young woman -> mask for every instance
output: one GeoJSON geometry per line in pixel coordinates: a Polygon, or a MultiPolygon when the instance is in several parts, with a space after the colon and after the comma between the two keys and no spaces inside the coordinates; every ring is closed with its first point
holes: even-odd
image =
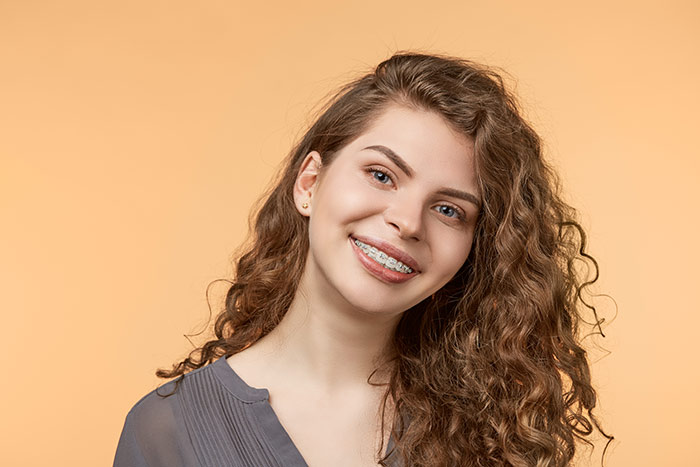
{"type": "Polygon", "coordinates": [[[579,294],[588,283],[579,278],[574,262],[583,258],[597,264],[585,251],[585,234],[575,219],[576,211],[560,199],[556,175],[543,159],[538,136],[524,120],[498,74],[472,62],[445,56],[398,53],[367,75],[342,88],[289,155],[278,182],[258,211],[249,247],[240,256],[224,309],[215,322],[215,337],[168,371],[159,370],[158,377],[177,378],[144,397],[128,414],[116,454],[114,466],[498,466],[569,466],[579,441],[585,441],[599,423],[591,412],[596,402],[585,352],[579,344],[579,318],[586,305],[579,294]]]}

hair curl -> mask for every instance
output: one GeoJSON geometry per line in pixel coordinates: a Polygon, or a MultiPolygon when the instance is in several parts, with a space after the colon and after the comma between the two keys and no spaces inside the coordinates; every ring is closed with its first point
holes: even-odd
{"type": "Polygon", "coordinates": [[[157,370],[158,377],[173,378],[245,349],[276,327],[293,301],[309,249],[308,222],[294,207],[292,189],[303,158],[314,149],[321,154],[323,167],[329,166],[337,152],[363,132],[387,105],[396,103],[437,112],[459,131],[474,140],[477,179],[483,200],[469,257],[453,279],[433,296],[408,309],[401,317],[392,340],[395,351],[389,384],[382,401],[382,426],[388,397],[392,398],[395,409],[392,430],[397,450],[407,466],[565,466],[571,463],[579,440],[592,445],[588,438],[596,427],[611,442],[592,412],[598,398],[592,383],[586,352],[581,346],[580,324],[584,307],[592,310],[599,328],[597,312],[581,298],[582,289],[597,280],[598,264],[586,251],[586,234],[576,219],[577,212],[561,199],[559,177],[543,159],[540,138],[520,114],[517,102],[497,72],[467,60],[446,56],[400,52],[378,65],[373,71],[341,88],[289,155],[274,187],[262,197],[247,244],[238,258],[235,276],[226,295],[225,307],[214,322],[215,337],[168,370],[157,370]],[[591,261],[596,276],[587,283],[574,266],[576,260],[591,261]]]}

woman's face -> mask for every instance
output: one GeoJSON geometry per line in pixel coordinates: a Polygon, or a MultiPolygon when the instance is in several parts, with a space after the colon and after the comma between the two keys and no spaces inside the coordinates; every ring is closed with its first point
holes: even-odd
{"type": "Polygon", "coordinates": [[[337,153],[331,164],[321,170],[319,153],[310,152],[303,163],[295,186],[295,200],[300,213],[309,216],[310,249],[301,285],[307,294],[317,294],[323,301],[372,313],[384,312],[400,313],[415,305],[438,290],[450,280],[464,263],[470,251],[480,202],[475,171],[472,140],[452,130],[440,114],[396,105],[388,106],[366,131],[337,153]]]}

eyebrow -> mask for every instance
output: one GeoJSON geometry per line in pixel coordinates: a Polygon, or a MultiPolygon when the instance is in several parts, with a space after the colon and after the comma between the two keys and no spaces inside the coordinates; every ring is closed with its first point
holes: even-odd
{"type": "MultiPolygon", "coordinates": [[[[372,146],[365,147],[364,150],[373,150],[382,153],[389,159],[410,178],[414,177],[415,172],[406,162],[406,161],[389,148],[382,145],[370,145],[372,146]]],[[[481,207],[481,200],[471,193],[452,188],[441,188],[437,193],[471,202],[479,208],[481,207]]]]}

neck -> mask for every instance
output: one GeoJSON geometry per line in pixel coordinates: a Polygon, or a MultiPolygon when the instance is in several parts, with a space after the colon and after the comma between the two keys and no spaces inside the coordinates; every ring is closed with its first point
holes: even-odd
{"type": "Polygon", "coordinates": [[[267,355],[266,362],[267,372],[277,378],[302,383],[309,391],[330,397],[353,391],[373,389],[366,381],[376,368],[381,368],[369,380],[374,383],[386,383],[388,379],[385,363],[391,353],[390,342],[401,314],[369,313],[346,306],[340,306],[324,298],[326,294],[301,286],[283,319],[273,330],[256,344],[261,352],[267,355]]]}

